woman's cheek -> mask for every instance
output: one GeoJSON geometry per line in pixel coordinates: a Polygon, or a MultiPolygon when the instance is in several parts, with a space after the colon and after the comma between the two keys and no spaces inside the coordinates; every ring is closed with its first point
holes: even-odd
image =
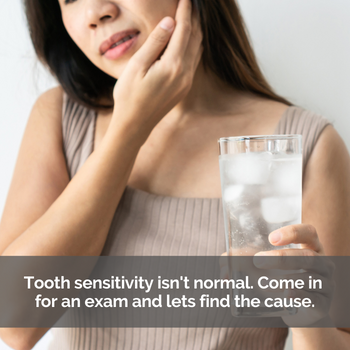
{"type": "Polygon", "coordinates": [[[163,17],[169,16],[175,18],[175,16],[179,0],[134,0],[132,8],[138,8],[137,14],[139,15],[139,18],[142,18],[148,30],[152,31],[161,20],[163,17]]]}
{"type": "Polygon", "coordinates": [[[88,49],[86,41],[88,40],[87,35],[90,34],[86,29],[83,24],[82,21],[79,21],[79,17],[74,17],[76,16],[64,16],[63,19],[63,23],[65,27],[67,32],[71,38],[82,51],[84,52],[88,49]],[[74,21],[73,17],[76,19],[74,21]]]}

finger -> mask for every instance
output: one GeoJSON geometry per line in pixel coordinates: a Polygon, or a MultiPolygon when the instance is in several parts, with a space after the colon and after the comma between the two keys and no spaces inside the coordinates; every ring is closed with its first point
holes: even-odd
{"type": "Polygon", "coordinates": [[[328,258],[319,254],[312,250],[302,249],[283,249],[279,250],[266,251],[255,254],[253,261],[255,266],[261,269],[263,269],[297,270],[312,271],[327,277],[331,277],[335,268],[333,262],[328,258]]]}
{"type": "Polygon", "coordinates": [[[165,52],[164,57],[169,58],[178,57],[181,59],[185,54],[188,44],[190,36],[192,29],[192,5],[191,0],[179,0],[179,2],[175,18],[176,22],[176,27],[172,36],[170,40],[166,51],[165,52]]]}
{"type": "Polygon", "coordinates": [[[230,247],[228,254],[230,256],[245,256],[246,258],[250,256],[251,257],[253,257],[258,251],[256,247],[245,246],[244,248],[236,248],[230,247]]]}
{"type": "Polygon", "coordinates": [[[144,74],[147,72],[150,67],[157,59],[167,44],[175,26],[174,18],[169,17],[165,17],[156,27],[149,36],[146,41],[138,51],[134,55],[131,60],[137,65],[138,69],[142,70],[144,74]]]}
{"type": "Polygon", "coordinates": [[[292,225],[283,227],[277,230],[272,232],[269,236],[269,240],[272,245],[279,246],[293,244],[302,244],[302,248],[314,250],[317,252],[321,252],[323,249],[318,237],[316,229],[312,225],[304,224],[297,225],[292,225]]]}

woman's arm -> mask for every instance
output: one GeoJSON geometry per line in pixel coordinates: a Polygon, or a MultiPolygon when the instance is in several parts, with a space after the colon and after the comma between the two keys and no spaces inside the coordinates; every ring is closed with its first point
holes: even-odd
{"type": "MultiPolygon", "coordinates": [[[[322,133],[312,153],[305,172],[303,191],[303,222],[313,225],[316,229],[320,241],[327,256],[350,256],[350,161],[349,154],[343,141],[333,127],[328,126],[322,133]]],[[[293,336],[293,349],[298,350],[315,350],[332,349],[343,350],[350,348],[350,329],[322,328],[292,328],[293,336]]]]}
{"type": "Polygon", "coordinates": [[[100,147],[89,158],[73,179],[69,182],[63,151],[61,128],[61,112],[62,92],[57,88],[42,95],[35,104],[27,125],[0,227],[0,250],[3,255],[36,255],[59,256],[100,255],[115,211],[125,187],[136,156],[142,144],[141,137],[133,132],[125,123],[109,129],[100,147]]]}
{"type": "Polygon", "coordinates": [[[316,229],[320,240],[325,250],[325,255],[332,256],[350,256],[350,157],[344,142],[336,131],[332,126],[327,126],[320,136],[308,162],[305,172],[303,190],[303,222],[313,225],[316,229]]]}
{"type": "MultiPolygon", "coordinates": [[[[100,255],[115,211],[124,189],[141,142],[141,138],[131,132],[127,127],[120,125],[109,133],[105,141],[90,157],[70,183],[66,167],[63,151],[61,127],[62,92],[60,88],[56,88],[43,94],[36,103],[30,116],[23,139],[16,166],[0,226],[0,248],[2,255],[34,256],[49,255],[57,256],[70,255],[100,255]]],[[[2,328],[0,334],[4,341],[14,349],[31,349],[49,328],[2,328]]]]}
{"type": "Polygon", "coordinates": [[[24,134],[18,156],[17,161],[0,224],[0,254],[39,218],[43,215],[52,203],[57,199],[69,182],[69,178],[62,149],[61,115],[62,111],[62,100],[63,92],[61,88],[57,87],[46,92],[39,97],[34,106],[30,115],[24,134]]]}
{"type": "MultiPolygon", "coordinates": [[[[85,255],[96,256],[101,254],[115,211],[126,185],[135,160],[140,148],[156,124],[189,92],[202,52],[201,42],[202,38],[198,17],[191,10],[190,0],[180,0],[176,16],[176,22],[171,17],[166,17],[167,26],[158,25],[150,35],[144,44],[130,60],[119,78],[114,90],[114,101],[118,110],[113,114],[107,131],[98,148],[92,154],[69,183],[63,152],[61,126],[62,92],[56,89],[44,94],[37,102],[29,119],[19,156],[0,228],[0,254],[5,255],[30,256],[74,256],[85,255]],[[158,59],[167,44],[167,48],[162,57],[158,59]]],[[[48,329],[1,329],[0,336],[15,349],[30,349],[48,329]]]]}
{"type": "MultiPolygon", "coordinates": [[[[288,257],[289,256],[350,256],[350,160],[348,152],[344,143],[333,127],[328,126],[322,133],[308,162],[304,179],[303,190],[303,224],[286,226],[271,233],[269,237],[270,242],[277,247],[293,243],[300,244],[302,249],[283,249],[257,253],[257,255],[288,257]]],[[[350,329],[324,328],[292,328],[293,338],[293,349],[298,350],[326,350],[330,349],[344,350],[350,348],[350,329]]],[[[321,314],[309,312],[305,317],[309,317],[308,321],[314,323],[320,320],[321,314]]],[[[332,268],[331,263],[323,272],[326,281],[331,282],[330,275],[332,268]]],[[[287,316],[283,319],[287,324],[299,319],[287,316]]],[[[310,271],[314,270],[311,265],[310,271]]]]}

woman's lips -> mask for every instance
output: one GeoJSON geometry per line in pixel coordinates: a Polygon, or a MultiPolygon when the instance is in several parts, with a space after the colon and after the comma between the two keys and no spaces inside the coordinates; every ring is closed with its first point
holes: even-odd
{"type": "Polygon", "coordinates": [[[119,46],[112,47],[105,52],[103,56],[107,58],[107,59],[114,60],[120,57],[124,54],[133,46],[137,39],[139,35],[139,33],[135,35],[135,36],[128,40],[118,45],[119,46]]]}

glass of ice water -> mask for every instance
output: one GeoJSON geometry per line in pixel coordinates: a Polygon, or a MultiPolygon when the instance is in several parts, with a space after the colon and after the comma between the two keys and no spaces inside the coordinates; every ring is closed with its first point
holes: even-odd
{"type": "Polygon", "coordinates": [[[251,256],[260,251],[288,248],[295,248],[299,245],[280,246],[276,247],[270,244],[268,237],[271,232],[284,226],[301,223],[302,195],[302,135],[263,135],[219,138],[219,158],[226,241],[228,255],[241,256],[251,256]]]}

